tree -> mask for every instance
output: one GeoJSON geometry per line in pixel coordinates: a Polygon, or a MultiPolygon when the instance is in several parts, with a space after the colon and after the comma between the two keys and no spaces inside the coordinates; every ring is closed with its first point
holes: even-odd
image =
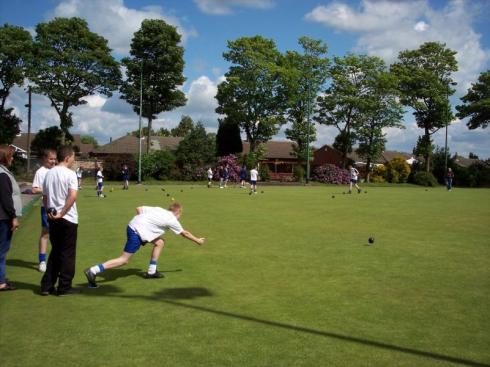
{"type": "Polygon", "coordinates": [[[458,70],[457,63],[455,56],[456,52],[446,48],[444,43],[428,42],[423,44],[416,50],[409,50],[401,51],[398,58],[398,62],[392,65],[391,70],[399,79],[399,88],[401,95],[401,103],[414,109],[414,114],[418,127],[425,131],[422,140],[426,173],[430,171],[430,161],[432,153],[432,135],[440,129],[449,125],[453,117],[448,98],[456,91],[450,87],[454,84],[450,74],[458,70]]]}
{"type": "Polygon", "coordinates": [[[458,112],[457,116],[462,119],[467,117],[471,117],[467,125],[469,129],[475,129],[479,127],[486,128],[490,123],[490,69],[480,74],[477,83],[472,84],[466,95],[461,98],[463,104],[456,107],[458,112]]]}
{"type": "Polygon", "coordinates": [[[20,131],[19,125],[22,121],[14,114],[14,108],[5,109],[5,104],[11,88],[15,85],[21,86],[24,82],[26,68],[26,64],[32,56],[32,39],[29,32],[20,27],[6,24],[0,27],[0,144],[11,144],[15,137],[20,131]]]}
{"type": "Polygon", "coordinates": [[[19,125],[21,124],[21,120],[13,113],[13,107],[8,109],[0,109],[0,144],[11,144],[16,136],[20,131],[19,125]]]}
{"type": "Polygon", "coordinates": [[[6,100],[9,94],[11,88],[15,85],[21,86],[24,82],[26,65],[32,56],[32,39],[29,32],[20,27],[6,24],[0,27],[0,110],[4,112],[6,100]]]}
{"type": "Polygon", "coordinates": [[[214,134],[207,134],[205,128],[199,121],[192,129],[180,142],[175,153],[177,162],[181,168],[188,164],[192,169],[201,167],[214,161],[215,155],[215,138],[214,134]]]}
{"type": "Polygon", "coordinates": [[[285,99],[280,87],[280,61],[281,55],[276,48],[274,41],[260,36],[244,37],[227,43],[229,51],[223,54],[225,59],[233,64],[225,75],[226,80],[219,84],[216,98],[219,102],[215,112],[223,115],[231,121],[237,121],[245,133],[250,145],[250,151],[254,152],[260,142],[267,142],[279,129],[284,122],[285,99]]]}
{"type": "MultiPolygon", "coordinates": [[[[56,126],[52,126],[45,129],[40,129],[31,143],[31,149],[37,156],[41,157],[45,149],[51,149],[56,150],[62,145],[63,132],[60,128],[56,126]]],[[[68,140],[73,141],[72,135],[67,135],[66,138],[68,140]]]]}
{"type": "MultiPolygon", "coordinates": [[[[156,131],[152,129],[151,132],[150,136],[162,136],[167,137],[171,136],[171,134],[169,130],[164,128],[160,128],[160,129],[156,131]]],[[[137,137],[139,137],[140,132],[139,129],[127,133],[127,135],[131,135],[137,137]]],[[[148,127],[142,127],[142,136],[148,136],[148,127]]]]}
{"type": "Polygon", "coordinates": [[[86,144],[92,144],[94,148],[98,148],[99,146],[99,144],[95,137],[88,135],[83,135],[85,136],[81,136],[81,143],[86,144]]]}
{"type": "MultiPolygon", "coordinates": [[[[148,119],[148,142],[152,128],[152,121],[160,113],[185,105],[186,99],[184,93],[177,88],[185,82],[183,74],[184,63],[183,56],[184,50],[180,45],[181,37],[177,32],[176,28],[159,19],[147,19],[142,22],[141,27],[134,35],[131,44],[130,57],[122,59],[122,63],[127,69],[126,74],[127,78],[123,83],[121,89],[121,97],[131,104],[136,113],[140,114],[140,99],[141,77],[143,84],[143,101],[142,116],[148,119]]],[[[147,144],[147,153],[151,145],[147,144]]]]}
{"type": "Polygon", "coordinates": [[[227,156],[231,154],[241,153],[243,150],[243,146],[240,134],[239,124],[233,122],[226,119],[219,119],[219,124],[218,131],[216,137],[216,155],[219,157],[227,156]]]}
{"type": "Polygon", "coordinates": [[[471,159],[479,159],[478,155],[472,152],[470,152],[468,158],[471,159]]]}
{"type": "Polygon", "coordinates": [[[397,89],[396,91],[397,80],[394,75],[386,71],[386,67],[383,61],[379,58],[377,66],[378,73],[375,72],[373,79],[366,84],[367,93],[360,111],[360,123],[356,130],[356,135],[359,142],[357,153],[366,159],[366,179],[368,183],[370,181],[371,163],[377,159],[385,149],[386,138],[383,129],[393,127],[400,128],[404,128],[401,122],[402,118],[403,110],[401,105],[397,99],[397,89]]]}
{"type": "Polygon", "coordinates": [[[171,136],[178,137],[184,137],[191,131],[194,126],[194,122],[190,116],[182,116],[180,122],[177,127],[174,128],[170,130],[171,136]]]}
{"type": "Polygon", "coordinates": [[[331,84],[325,91],[323,96],[317,97],[318,104],[315,119],[318,123],[336,127],[339,133],[335,140],[334,147],[342,152],[342,168],[345,168],[347,161],[347,154],[352,151],[352,147],[356,140],[356,130],[363,121],[362,114],[365,107],[365,99],[368,98],[372,90],[372,86],[383,66],[382,62],[379,58],[362,55],[355,55],[351,54],[342,58],[338,57],[334,57],[334,63],[330,68],[329,73],[332,80],[331,84]]]}
{"type": "Polygon", "coordinates": [[[306,160],[308,144],[316,140],[316,130],[314,125],[308,120],[315,104],[317,95],[328,77],[329,60],[324,56],[327,52],[328,47],[319,40],[315,40],[307,37],[301,37],[298,42],[303,50],[303,54],[293,51],[289,51],[284,55],[283,62],[282,82],[284,91],[287,97],[287,120],[291,123],[291,127],[286,129],[285,133],[287,138],[297,143],[294,147],[294,152],[299,159],[306,160]]]}
{"type": "Polygon", "coordinates": [[[85,20],[73,17],[74,18],[58,18],[46,23],[39,23],[36,27],[37,34],[35,38],[33,60],[29,72],[29,78],[37,85],[33,88],[34,92],[46,95],[60,117],[60,127],[62,131],[62,143],[69,134],[69,128],[73,126],[71,107],[82,105],[88,103],[82,98],[98,93],[110,97],[113,90],[117,89],[121,77],[118,64],[111,55],[106,39],[97,34],[90,31],[85,20]]]}

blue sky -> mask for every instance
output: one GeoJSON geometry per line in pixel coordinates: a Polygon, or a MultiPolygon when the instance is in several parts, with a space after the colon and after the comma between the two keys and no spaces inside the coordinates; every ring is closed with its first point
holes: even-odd
{"type": "MultiPolygon", "coordinates": [[[[451,1],[429,0],[399,1],[365,0],[170,0],[30,0],[16,1],[0,0],[0,22],[23,26],[33,32],[37,23],[49,20],[56,16],[78,16],[86,19],[92,30],[107,38],[117,60],[127,54],[132,35],[144,18],[160,18],[177,27],[182,36],[185,50],[185,75],[187,80],[182,88],[188,99],[187,105],[179,110],[160,114],[155,124],[157,128],[162,127],[171,128],[177,124],[183,113],[203,122],[209,131],[216,131],[218,116],[214,113],[216,88],[229,66],[222,58],[228,40],[259,34],[275,41],[280,51],[297,49],[297,39],[304,35],[324,41],[329,47],[329,56],[342,56],[349,52],[362,53],[381,56],[387,63],[393,62],[400,50],[417,47],[425,41],[441,41],[457,52],[460,70],[453,76],[458,83],[457,91],[452,100],[453,105],[458,104],[461,96],[482,71],[489,69],[490,61],[490,2],[455,0],[451,1]]],[[[93,135],[103,144],[111,138],[116,138],[137,127],[137,117],[117,93],[111,98],[96,95],[87,98],[88,104],[73,109],[75,125],[72,132],[93,135]]],[[[490,129],[469,131],[464,121],[456,121],[449,127],[449,144],[451,152],[467,154],[471,151],[485,158],[490,157],[490,129]]],[[[404,130],[387,130],[388,149],[411,151],[421,130],[416,127],[411,113],[406,113],[404,130]]],[[[44,96],[34,96],[33,130],[59,124],[57,115],[44,96]]],[[[8,102],[25,121],[25,94],[23,88],[15,88],[8,102]]],[[[334,129],[318,125],[317,146],[333,142],[336,133],[334,129]]],[[[436,144],[443,145],[444,134],[438,133],[434,136],[436,144]]],[[[285,139],[281,131],[276,138],[285,139]]]]}

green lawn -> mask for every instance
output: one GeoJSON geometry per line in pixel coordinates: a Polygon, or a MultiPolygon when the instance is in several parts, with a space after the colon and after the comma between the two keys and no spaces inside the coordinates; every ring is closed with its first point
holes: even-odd
{"type": "Polygon", "coordinates": [[[93,189],[81,189],[78,201],[80,220],[75,285],[83,287],[81,295],[69,297],[38,296],[40,275],[36,270],[39,217],[37,204],[23,220],[21,229],[16,233],[8,257],[7,275],[21,289],[0,294],[0,366],[411,366],[490,366],[490,189],[456,189],[448,194],[443,188],[427,189],[415,187],[369,187],[367,194],[343,195],[344,187],[323,186],[307,187],[260,187],[257,195],[249,196],[243,188],[207,189],[202,185],[185,184],[168,186],[131,187],[127,192],[117,188],[104,199],[97,199],[93,189]],[[166,272],[166,279],[146,280],[141,275],[147,268],[150,252],[149,245],[141,249],[127,267],[107,271],[99,279],[100,289],[87,289],[82,269],[119,255],[125,242],[125,229],[137,205],[169,206],[171,195],[184,205],[183,226],[196,235],[207,238],[202,248],[171,233],[166,234],[166,246],[159,263],[159,270],[166,272]],[[376,238],[373,247],[366,244],[370,235],[376,238]]]}

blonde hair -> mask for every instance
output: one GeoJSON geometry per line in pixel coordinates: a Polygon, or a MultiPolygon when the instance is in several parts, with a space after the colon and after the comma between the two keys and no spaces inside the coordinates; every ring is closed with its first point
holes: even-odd
{"type": "Polygon", "coordinates": [[[168,210],[173,212],[182,211],[182,207],[181,204],[177,203],[178,202],[174,202],[169,206],[168,210]]]}

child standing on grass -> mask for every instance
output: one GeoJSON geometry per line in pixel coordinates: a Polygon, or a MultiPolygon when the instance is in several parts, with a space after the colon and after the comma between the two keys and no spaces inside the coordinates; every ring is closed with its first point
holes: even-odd
{"type": "Polygon", "coordinates": [[[250,172],[251,187],[249,188],[251,189],[250,194],[253,194],[251,193],[257,194],[257,186],[258,172],[257,167],[254,167],[250,172]]]}
{"type": "Polygon", "coordinates": [[[103,177],[104,179],[103,172],[103,167],[101,166],[98,171],[97,174],[97,197],[104,197],[103,192],[104,185],[103,182],[103,177]]]}
{"type": "Polygon", "coordinates": [[[351,165],[348,166],[350,174],[349,193],[350,195],[352,192],[352,188],[353,184],[354,184],[358,191],[359,194],[361,192],[361,188],[359,187],[357,183],[358,179],[359,171],[351,165]]]}
{"type": "Polygon", "coordinates": [[[145,277],[148,279],[164,277],[164,274],[157,271],[157,264],[160,254],[164,247],[164,241],[160,236],[168,229],[172,230],[174,233],[192,241],[199,245],[203,245],[205,238],[198,238],[182,228],[179,219],[182,213],[182,206],[175,202],[166,210],[159,207],[151,207],[143,206],[136,208],[137,215],[130,221],[127,227],[127,241],[122,254],[119,257],[91,267],[84,271],[88,281],[90,288],[97,288],[96,279],[96,275],[106,270],[127,264],[140,247],[151,241],[153,247],[149,266],[145,277]]]}
{"type": "Polygon", "coordinates": [[[212,184],[213,175],[213,171],[212,171],[211,167],[209,167],[207,172],[208,182],[208,188],[211,188],[212,184]]]}

